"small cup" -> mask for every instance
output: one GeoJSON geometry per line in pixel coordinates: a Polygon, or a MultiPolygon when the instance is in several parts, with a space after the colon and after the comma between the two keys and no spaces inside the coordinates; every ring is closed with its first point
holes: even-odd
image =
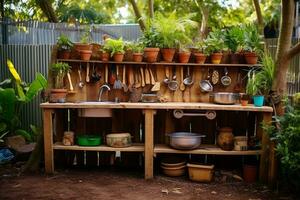
{"type": "Polygon", "coordinates": [[[64,132],[63,141],[63,145],[67,146],[71,146],[74,145],[74,132],[72,131],[66,131],[64,132]]]}

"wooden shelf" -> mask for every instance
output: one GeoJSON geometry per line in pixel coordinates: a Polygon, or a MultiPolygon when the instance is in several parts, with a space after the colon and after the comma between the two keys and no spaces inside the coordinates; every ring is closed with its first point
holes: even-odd
{"type": "Polygon", "coordinates": [[[118,62],[110,61],[106,62],[98,60],[91,60],[87,61],[74,59],[57,59],[58,62],[66,62],[85,63],[93,63],[112,64],[118,64],[123,65],[121,64],[130,65],[159,65],[186,66],[194,66],[213,67],[260,67],[263,65],[259,64],[252,65],[250,64],[215,64],[207,63],[203,64],[195,63],[179,63],[171,62],[173,63],[159,62],[150,63],[146,62],[134,62],[130,61],[118,62]]]}
{"type": "Polygon", "coordinates": [[[129,152],[144,152],[144,144],[140,143],[135,143],[131,146],[130,147],[118,148],[110,147],[105,145],[95,146],[80,146],[76,145],[68,146],[63,145],[61,142],[55,142],[57,143],[53,144],[53,149],[60,150],[66,150],[85,151],[107,151],[112,152],[116,151],[129,152]]]}
{"type": "Polygon", "coordinates": [[[154,148],[154,153],[169,153],[188,154],[199,154],[218,155],[259,155],[261,154],[261,150],[257,150],[239,151],[225,151],[214,145],[201,145],[198,149],[192,150],[179,150],[171,148],[169,146],[162,144],[156,144],[154,148]]]}

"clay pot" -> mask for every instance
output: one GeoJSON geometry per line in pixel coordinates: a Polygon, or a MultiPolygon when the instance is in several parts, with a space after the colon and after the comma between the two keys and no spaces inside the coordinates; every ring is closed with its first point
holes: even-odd
{"type": "Polygon", "coordinates": [[[219,133],[217,140],[218,145],[219,145],[222,150],[231,151],[234,147],[234,135],[232,133],[232,128],[228,127],[222,127],[224,128],[220,128],[219,133]]]}
{"type": "Polygon", "coordinates": [[[113,60],[116,62],[122,62],[124,57],[124,54],[122,53],[115,53],[113,56],[113,60]]]}
{"type": "Polygon", "coordinates": [[[52,103],[65,103],[66,101],[67,90],[65,89],[51,89],[50,92],[50,100],[48,100],[52,103]]]}
{"type": "Polygon", "coordinates": [[[239,52],[239,63],[241,64],[245,64],[246,62],[244,54],[244,52],[239,52]]]}
{"type": "Polygon", "coordinates": [[[100,58],[100,51],[99,51],[101,47],[101,45],[99,44],[94,43],[90,44],[92,45],[92,54],[91,59],[94,60],[99,60],[100,58]]]}
{"type": "Polygon", "coordinates": [[[220,64],[222,59],[223,53],[212,53],[211,56],[211,62],[214,64],[220,64]]]}
{"type": "Polygon", "coordinates": [[[173,48],[162,48],[161,51],[162,56],[164,61],[167,62],[172,62],[175,54],[175,50],[177,49],[173,48]]]}
{"type": "Polygon", "coordinates": [[[257,174],[257,166],[255,165],[249,165],[245,164],[243,167],[243,177],[245,182],[250,183],[256,182],[257,174]]]}
{"type": "Polygon", "coordinates": [[[101,56],[101,60],[107,62],[105,61],[109,61],[110,55],[110,53],[106,52],[102,52],[101,56]]]}
{"type": "Polygon", "coordinates": [[[142,62],[143,58],[143,53],[133,53],[132,56],[133,61],[136,62],[142,62]]]}
{"type": "Polygon", "coordinates": [[[157,61],[157,57],[160,49],[158,48],[145,48],[144,51],[144,55],[147,62],[152,62],[152,63],[157,61]]]}
{"type": "Polygon", "coordinates": [[[233,64],[239,64],[240,57],[239,53],[231,53],[230,56],[230,63],[233,64]]]}
{"type": "Polygon", "coordinates": [[[80,51],[83,50],[88,50],[92,51],[92,47],[93,49],[92,45],[88,44],[76,43],[74,43],[74,48],[76,56],[75,57],[79,59],[80,57],[80,51]]]}
{"type": "Polygon", "coordinates": [[[195,62],[200,64],[204,64],[207,56],[205,54],[198,52],[197,52],[193,53],[193,54],[195,58],[195,62]]]}
{"type": "Polygon", "coordinates": [[[126,50],[124,56],[124,61],[132,61],[133,59],[133,53],[131,49],[130,50],[126,50]]]}
{"type": "Polygon", "coordinates": [[[249,101],[250,100],[240,100],[241,102],[242,107],[243,106],[247,106],[249,101]]]}
{"type": "Polygon", "coordinates": [[[188,63],[189,61],[189,57],[190,59],[191,52],[179,52],[178,55],[178,59],[179,63],[188,63]]]}
{"type": "Polygon", "coordinates": [[[86,61],[90,60],[92,53],[92,51],[90,50],[80,50],[80,56],[82,60],[86,61]]]}
{"type": "Polygon", "coordinates": [[[69,59],[70,57],[71,51],[69,50],[62,50],[58,51],[58,58],[61,59],[69,59]]]}
{"type": "Polygon", "coordinates": [[[249,64],[257,64],[258,59],[258,55],[254,52],[245,52],[244,55],[245,59],[248,65],[249,64]]]}

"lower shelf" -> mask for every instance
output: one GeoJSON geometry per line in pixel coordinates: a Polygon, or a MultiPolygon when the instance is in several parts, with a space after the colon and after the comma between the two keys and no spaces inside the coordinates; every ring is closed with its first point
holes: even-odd
{"type": "Polygon", "coordinates": [[[105,145],[95,146],[80,146],[76,145],[68,146],[63,145],[61,142],[55,142],[57,143],[53,144],[53,149],[58,150],[69,150],[88,151],[113,151],[132,152],[144,152],[144,144],[140,143],[135,143],[131,146],[130,147],[118,148],[110,147],[105,145]]]}
{"type": "Polygon", "coordinates": [[[225,151],[218,147],[214,145],[201,145],[198,149],[190,150],[179,150],[171,148],[169,146],[162,144],[156,144],[154,148],[154,153],[169,153],[188,154],[201,154],[220,155],[259,155],[261,154],[261,150],[257,150],[239,151],[225,151]]]}

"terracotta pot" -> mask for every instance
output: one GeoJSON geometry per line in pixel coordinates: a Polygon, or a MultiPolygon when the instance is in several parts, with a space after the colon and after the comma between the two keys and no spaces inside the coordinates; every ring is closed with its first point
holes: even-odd
{"type": "Polygon", "coordinates": [[[122,62],[124,57],[124,54],[122,53],[115,53],[113,56],[113,60],[116,62],[122,62]]]}
{"type": "Polygon", "coordinates": [[[143,53],[133,53],[132,56],[133,61],[136,62],[142,62],[143,58],[143,53]]]}
{"type": "Polygon", "coordinates": [[[101,45],[96,43],[92,43],[91,46],[92,44],[92,54],[91,59],[94,60],[99,60],[100,58],[100,51],[99,51],[101,47],[101,45]]]}
{"type": "Polygon", "coordinates": [[[164,61],[167,62],[172,62],[175,54],[175,50],[177,49],[173,48],[162,48],[161,51],[162,56],[164,61]]]}
{"type": "Polygon", "coordinates": [[[58,52],[58,58],[61,59],[69,59],[71,54],[71,51],[69,50],[62,50],[58,52]]]}
{"type": "Polygon", "coordinates": [[[66,101],[67,90],[65,89],[51,89],[50,92],[50,100],[48,100],[52,103],[65,103],[66,101]]]}
{"type": "Polygon", "coordinates": [[[157,61],[157,57],[160,49],[158,48],[145,48],[144,51],[144,55],[147,62],[155,62],[157,61]]]}
{"type": "Polygon", "coordinates": [[[90,60],[92,53],[92,51],[90,50],[80,50],[80,56],[82,60],[86,61],[90,60]]]}
{"type": "Polygon", "coordinates": [[[249,165],[245,164],[243,167],[243,177],[245,182],[250,183],[256,182],[257,174],[257,166],[255,165],[249,165]]]}
{"type": "Polygon", "coordinates": [[[238,53],[239,55],[239,63],[242,64],[246,64],[245,55],[244,57],[244,52],[240,52],[238,53]]]}
{"type": "Polygon", "coordinates": [[[193,54],[195,58],[195,62],[200,64],[204,64],[207,57],[205,54],[198,52],[196,52],[193,54]]]}
{"type": "Polygon", "coordinates": [[[219,133],[217,140],[218,145],[219,145],[222,150],[231,151],[234,147],[234,135],[232,133],[232,128],[228,127],[222,127],[224,128],[220,128],[219,133]]]}
{"type": "Polygon", "coordinates": [[[212,53],[211,56],[211,62],[214,64],[220,64],[222,59],[223,53],[212,53]]]}
{"type": "Polygon", "coordinates": [[[101,55],[101,60],[104,61],[109,61],[110,55],[110,53],[106,52],[102,52],[101,55]]]}
{"type": "Polygon", "coordinates": [[[80,51],[83,50],[88,50],[92,51],[92,45],[88,44],[76,43],[74,43],[74,47],[75,53],[75,55],[76,53],[75,58],[80,59],[80,51]]]}
{"type": "Polygon", "coordinates": [[[258,55],[254,52],[245,52],[244,54],[246,62],[248,63],[246,64],[257,64],[258,59],[258,55]]]}
{"type": "Polygon", "coordinates": [[[239,53],[231,53],[230,56],[230,63],[233,64],[239,64],[240,57],[239,53]]]}
{"type": "Polygon", "coordinates": [[[247,106],[249,101],[250,100],[240,100],[241,102],[242,107],[243,106],[247,106]]]}
{"type": "Polygon", "coordinates": [[[190,59],[191,52],[179,52],[178,55],[178,59],[179,63],[188,63],[189,61],[189,57],[190,59]]]}
{"type": "Polygon", "coordinates": [[[131,49],[130,50],[126,50],[124,56],[124,61],[132,61],[133,59],[133,53],[131,49]]]}

